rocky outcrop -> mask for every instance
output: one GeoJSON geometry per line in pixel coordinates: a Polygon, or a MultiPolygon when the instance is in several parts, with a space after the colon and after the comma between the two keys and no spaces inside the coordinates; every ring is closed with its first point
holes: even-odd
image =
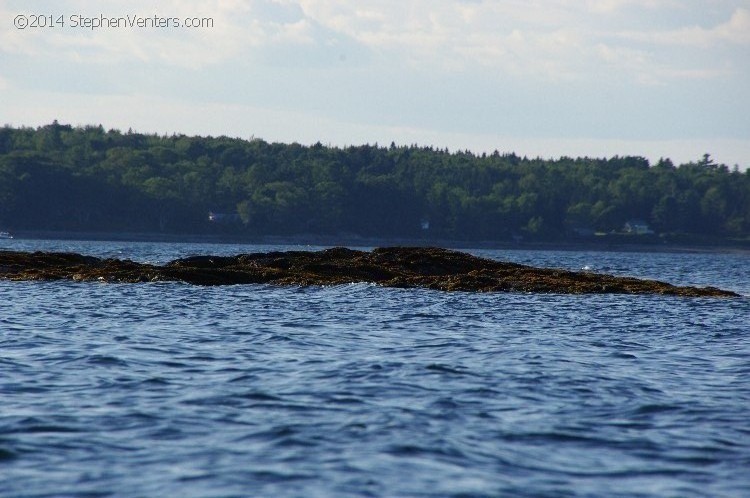
{"type": "Polygon", "coordinates": [[[737,294],[715,288],[680,287],[658,281],[563,270],[539,268],[481,258],[460,252],[443,249],[394,247],[376,249],[366,252],[342,248],[334,248],[316,252],[297,251],[245,254],[230,257],[199,256],[175,260],[162,266],[115,259],[102,259],[70,253],[32,253],[0,251],[0,278],[11,280],[60,280],[122,282],[178,281],[199,285],[264,284],[293,285],[335,285],[362,282],[374,283],[385,287],[424,288],[447,291],[496,292],[661,294],[665,295],[731,297],[737,294]]]}

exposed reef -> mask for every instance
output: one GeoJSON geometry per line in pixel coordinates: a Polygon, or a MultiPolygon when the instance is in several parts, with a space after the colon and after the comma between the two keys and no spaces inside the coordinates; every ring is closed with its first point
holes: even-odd
{"type": "Polygon", "coordinates": [[[465,253],[437,248],[417,248],[396,247],[376,249],[366,252],[342,248],[334,248],[316,252],[297,251],[244,254],[230,257],[200,256],[174,260],[164,265],[155,265],[115,259],[103,259],[71,253],[24,252],[0,251],[0,278],[10,280],[62,280],[118,282],[127,283],[161,281],[178,281],[200,285],[260,284],[297,285],[332,285],[365,282],[387,287],[424,288],[447,291],[565,293],[577,294],[592,293],[654,294],[684,296],[734,297],[738,294],[711,287],[681,287],[658,281],[555,269],[539,268],[481,258],[465,253]]]}

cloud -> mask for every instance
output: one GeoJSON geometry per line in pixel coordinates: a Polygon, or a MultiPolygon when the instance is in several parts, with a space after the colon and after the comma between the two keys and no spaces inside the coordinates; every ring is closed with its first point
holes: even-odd
{"type": "Polygon", "coordinates": [[[590,11],[600,13],[615,13],[626,8],[643,8],[652,10],[679,6],[679,2],[675,0],[586,0],[586,6],[590,11]]]}
{"type": "MultiPolygon", "coordinates": [[[[0,34],[0,52],[38,57],[52,57],[81,63],[108,64],[129,61],[198,69],[266,56],[281,47],[301,47],[321,53],[346,45],[371,54],[383,66],[455,72],[479,70],[516,77],[534,77],[553,82],[591,79],[619,72],[636,84],[647,82],[646,74],[655,75],[663,82],[672,74],[709,76],[722,73],[714,68],[678,65],[666,54],[670,47],[698,47],[706,49],[728,44],[743,46],[750,44],[750,11],[736,1],[720,0],[711,9],[725,17],[712,27],[702,27],[703,3],[690,0],[509,0],[501,2],[482,0],[381,0],[374,2],[352,2],[348,0],[255,0],[165,1],[156,6],[149,0],[101,4],[96,7],[83,0],[64,0],[56,3],[56,13],[121,16],[126,15],[212,18],[215,27],[203,29],[101,29],[94,31],[68,28],[43,31],[5,29],[0,34]],[[663,30],[665,19],[676,26],[663,30]]],[[[3,9],[3,17],[10,20],[16,12],[33,11],[30,2],[14,1],[3,9]]],[[[326,57],[307,57],[322,62],[326,57]]]]}
{"type": "Polygon", "coordinates": [[[676,45],[713,47],[721,43],[746,44],[750,41],[750,12],[732,2],[720,2],[713,10],[730,18],[710,28],[699,27],[696,23],[703,22],[703,4],[699,2],[668,0],[511,0],[502,2],[431,0],[383,0],[364,4],[340,0],[299,0],[299,5],[306,18],[334,33],[348,37],[377,54],[384,60],[398,60],[412,67],[454,71],[490,68],[499,74],[542,78],[548,81],[569,81],[611,76],[617,72],[635,84],[661,84],[673,77],[715,77],[726,74],[724,70],[705,66],[706,60],[694,62],[691,67],[684,67],[684,57],[673,57],[666,45],[676,45]],[[665,23],[679,26],[672,29],[663,29],[665,23]],[[603,61],[607,72],[600,69],[603,61]]]}
{"type": "Polygon", "coordinates": [[[577,65],[574,60],[580,53],[582,40],[579,29],[571,23],[574,13],[559,1],[529,1],[489,2],[481,1],[413,0],[409,2],[386,0],[365,5],[341,0],[300,0],[299,4],[306,17],[326,28],[329,32],[350,38],[380,56],[381,60],[398,60],[412,67],[454,71],[465,71],[474,68],[488,68],[508,74],[534,74],[556,79],[570,77],[577,65]]]}
{"type": "Polygon", "coordinates": [[[750,10],[743,8],[736,8],[728,20],[712,27],[706,28],[696,25],[687,26],[674,30],[651,32],[621,32],[620,36],[627,39],[659,45],[670,45],[688,47],[708,48],[723,44],[750,45],[750,10]]]}
{"type": "MultiPolygon", "coordinates": [[[[0,51],[11,54],[39,57],[51,57],[77,62],[109,64],[125,61],[134,61],[197,69],[220,64],[240,56],[250,50],[276,44],[304,44],[313,42],[309,23],[282,2],[271,0],[253,0],[245,2],[235,0],[191,1],[173,1],[161,2],[157,5],[145,0],[134,0],[127,3],[92,4],[81,0],[66,0],[55,3],[55,19],[61,14],[66,25],[44,30],[28,28],[24,30],[8,29],[0,32],[0,51]],[[199,28],[141,28],[128,26],[130,19],[155,17],[182,20],[189,19],[209,19],[212,26],[199,28]],[[101,27],[96,29],[74,28],[74,23],[80,24],[80,17],[97,18],[101,17],[126,19],[115,27],[101,27]]],[[[49,6],[36,9],[16,1],[15,8],[6,5],[0,13],[4,19],[12,19],[19,13],[50,11],[49,6]]]]}

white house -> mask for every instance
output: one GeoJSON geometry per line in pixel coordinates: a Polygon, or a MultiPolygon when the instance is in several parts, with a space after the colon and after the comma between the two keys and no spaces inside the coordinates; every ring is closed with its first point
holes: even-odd
{"type": "Polygon", "coordinates": [[[654,231],[650,229],[650,228],[646,222],[642,220],[630,220],[625,223],[623,230],[624,232],[629,234],[640,235],[654,234],[654,231]]]}

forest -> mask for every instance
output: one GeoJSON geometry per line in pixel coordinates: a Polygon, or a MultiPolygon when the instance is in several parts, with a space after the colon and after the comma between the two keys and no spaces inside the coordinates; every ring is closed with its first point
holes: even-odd
{"type": "Polygon", "coordinates": [[[512,153],[480,154],[421,146],[367,145],[344,147],[274,143],[258,139],[145,134],[93,126],[71,126],[56,122],[39,128],[3,126],[0,130],[0,230],[163,232],[181,234],[234,234],[242,236],[316,234],[485,241],[524,240],[550,241],[624,234],[627,226],[642,225],[641,237],[678,239],[684,237],[747,241],[750,235],[750,171],[715,163],[709,154],[685,164],[675,165],[666,157],[653,164],[643,157],[571,158],[548,159],[520,157],[512,153]]]}

